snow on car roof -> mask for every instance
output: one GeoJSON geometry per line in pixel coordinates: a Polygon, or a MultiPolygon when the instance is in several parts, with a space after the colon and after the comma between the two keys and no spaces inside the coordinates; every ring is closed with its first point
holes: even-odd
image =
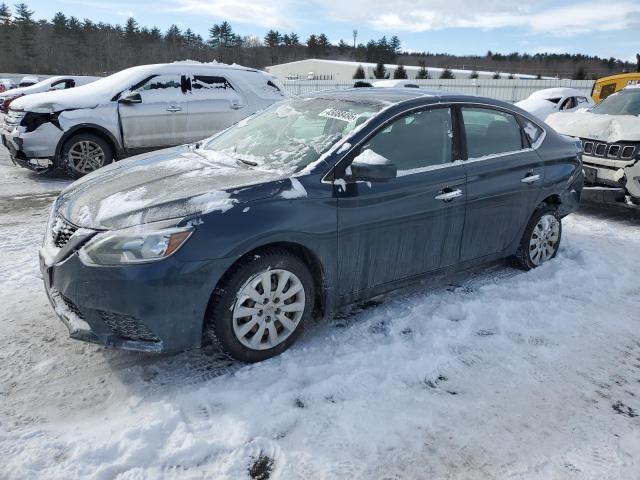
{"type": "Polygon", "coordinates": [[[576,96],[580,96],[584,97],[589,96],[584,92],[574,88],[566,87],[554,87],[556,88],[551,88],[539,90],[532,93],[528,98],[538,98],[545,99],[557,97],[576,96]]]}
{"type": "Polygon", "coordinates": [[[203,63],[188,61],[170,63],[142,65],[133,67],[120,71],[91,83],[71,89],[39,93],[19,98],[12,103],[11,108],[17,110],[26,110],[42,112],[52,112],[67,109],[92,108],[103,102],[109,101],[118,94],[146,78],[155,74],[169,74],[174,73],[179,74],[190,73],[196,70],[200,72],[209,70],[213,72],[222,69],[253,72],[269,74],[235,64],[231,65],[215,62],[203,63]]]}

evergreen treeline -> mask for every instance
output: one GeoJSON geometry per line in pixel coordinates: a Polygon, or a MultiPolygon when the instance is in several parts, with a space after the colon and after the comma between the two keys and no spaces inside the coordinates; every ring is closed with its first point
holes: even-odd
{"type": "MultiPolygon", "coordinates": [[[[206,39],[188,28],[184,31],[175,25],[164,31],[139,25],[134,18],[129,18],[125,25],[116,25],[68,16],[59,11],[51,20],[36,20],[33,13],[25,3],[18,4],[12,9],[3,2],[0,6],[0,39],[2,50],[0,57],[0,72],[53,74],[57,73],[103,75],[142,63],[157,63],[188,59],[203,61],[215,60],[260,68],[268,65],[310,58],[326,58],[376,63],[400,63],[406,65],[421,65],[424,78],[428,78],[428,67],[461,68],[499,72],[514,72],[578,78],[594,78],[622,71],[635,69],[635,65],[612,58],[606,59],[584,55],[554,54],[502,54],[489,52],[484,56],[454,56],[445,54],[417,53],[402,53],[400,39],[396,36],[356,44],[357,30],[353,30],[353,44],[341,40],[336,46],[322,33],[302,39],[295,33],[284,33],[270,29],[263,38],[238,35],[227,21],[211,26],[206,39]]],[[[398,78],[404,78],[405,72],[401,69],[396,72],[378,72],[382,78],[391,74],[398,78]]]]}

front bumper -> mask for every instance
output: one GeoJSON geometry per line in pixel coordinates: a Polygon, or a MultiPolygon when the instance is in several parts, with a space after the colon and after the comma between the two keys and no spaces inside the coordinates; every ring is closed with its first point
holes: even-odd
{"type": "Polygon", "coordinates": [[[589,187],[606,187],[609,189],[623,189],[630,195],[636,198],[640,198],[640,160],[636,159],[628,161],[618,161],[588,156],[583,157],[585,176],[585,184],[589,187]]]}
{"type": "Polygon", "coordinates": [[[32,132],[25,132],[23,127],[18,127],[5,124],[0,133],[2,143],[9,151],[12,159],[15,164],[35,171],[40,171],[48,169],[54,166],[55,149],[62,135],[62,131],[50,123],[42,125],[32,132]]]}
{"type": "Polygon", "coordinates": [[[172,257],[158,262],[136,265],[112,267],[85,266],[75,252],[58,263],[47,264],[47,256],[40,251],[40,266],[48,298],[56,313],[68,329],[71,338],[123,349],[150,352],[176,352],[201,347],[203,321],[210,296],[218,281],[232,261],[224,259],[202,262],[184,262],[172,257]]]}

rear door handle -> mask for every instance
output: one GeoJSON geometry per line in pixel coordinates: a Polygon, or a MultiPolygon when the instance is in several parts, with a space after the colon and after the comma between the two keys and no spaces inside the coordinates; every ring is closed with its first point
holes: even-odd
{"type": "Polygon", "coordinates": [[[166,111],[171,112],[177,112],[182,110],[182,108],[181,107],[172,105],[167,108],[166,111]]]}
{"type": "Polygon", "coordinates": [[[434,197],[437,200],[441,200],[447,202],[459,197],[463,196],[463,193],[461,189],[452,190],[448,189],[443,189],[439,194],[434,197]]]}
{"type": "Polygon", "coordinates": [[[531,184],[540,180],[540,175],[538,174],[533,175],[529,174],[527,176],[522,179],[521,180],[522,183],[531,184]]]}

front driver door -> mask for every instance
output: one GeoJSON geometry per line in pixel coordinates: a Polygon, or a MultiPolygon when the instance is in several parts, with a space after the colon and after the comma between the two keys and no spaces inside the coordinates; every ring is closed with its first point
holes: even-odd
{"type": "Polygon", "coordinates": [[[416,111],[405,115],[383,126],[357,150],[351,153],[351,159],[383,158],[397,167],[399,176],[386,182],[363,182],[349,176],[350,168],[346,168],[345,186],[339,179],[335,184],[338,200],[338,266],[340,295],[349,295],[457,263],[465,210],[465,179],[464,166],[454,162],[454,136],[451,108],[445,107],[416,111]]]}
{"type": "Polygon", "coordinates": [[[184,76],[177,74],[156,75],[135,86],[130,90],[140,93],[142,103],[119,103],[119,112],[125,149],[137,148],[169,146],[187,143],[187,129],[188,107],[186,96],[188,85],[184,76]]]}

